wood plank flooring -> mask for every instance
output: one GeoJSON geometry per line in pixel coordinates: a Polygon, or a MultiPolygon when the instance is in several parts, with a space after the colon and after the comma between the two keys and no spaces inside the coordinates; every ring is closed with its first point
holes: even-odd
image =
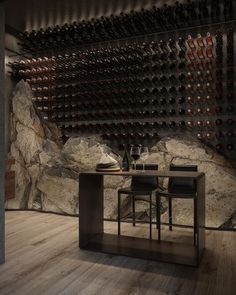
{"type": "MultiPolygon", "coordinates": [[[[236,288],[236,232],[229,232],[207,231],[206,245],[207,249],[200,267],[196,268],[167,264],[119,256],[115,256],[87,251],[81,251],[78,246],[78,218],[61,216],[50,214],[31,212],[6,212],[6,263],[0,266],[0,294],[19,295],[63,295],[72,295],[76,294],[89,295],[97,294],[106,295],[150,294],[161,295],[165,294],[182,295],[234,295],[236,288]]],[[[139,236],[148,235],[148,227],[138,224],[134,229],[131,224],[122,224],[122,231],[124,235],[130,233],[139,236]]],[[[163,239],[174,239],[178,241],[178,235],[182,235],[191,241],[191,232],[175,229],[171,234],[167,230],[163,232],[163,239]]],[[[116,223],[106,222],[105,227],[107,233],[115,233],[117,229],[116,223]]]]}

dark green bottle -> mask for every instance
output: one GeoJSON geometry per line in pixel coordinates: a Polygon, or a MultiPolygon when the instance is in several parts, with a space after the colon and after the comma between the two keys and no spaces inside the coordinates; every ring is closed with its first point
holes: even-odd
{"type": "Polygon", "coordinates": [[[122,171],[129,171],[130,169],[130,159],[129,154],[125,145],[124,146],[124,153],[122,161],[122,171]]]}

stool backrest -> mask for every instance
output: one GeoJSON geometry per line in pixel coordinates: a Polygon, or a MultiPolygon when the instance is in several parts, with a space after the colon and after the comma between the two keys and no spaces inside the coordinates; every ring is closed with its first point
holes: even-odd
{"type": "MultiPolygon", "coordinates": [[[[154,176],[132,176],[131,184],[131,188],[134,190],[145,189],[149,190],[150,189],[156,189],[158,186],[158,177],[154,176]]],[[[145,170],[158,170],[158,164],[145,164],[144,166],[145,170]]],[[[143,170],[143,164],[136,164],[136,170],[143,170]]]]}
{"type": "MultiPolygon", "coordinates": [[[[195,179],[191,178],[169,177],[168,190],[168,192],[172,193],[183,194],[195,194],[197,190],[196,181],[195,179]]],[[[198,171],[198,167],[195,165],[175,165],[171,164],[169,168],[170,171],[177,171],[192,172],[196,172],[198,171]]]]}

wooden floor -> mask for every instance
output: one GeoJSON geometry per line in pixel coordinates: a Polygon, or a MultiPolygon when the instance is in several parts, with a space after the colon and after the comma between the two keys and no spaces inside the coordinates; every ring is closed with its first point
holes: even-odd
{"type": "MultiPolygon", "coordinates": [[[[236,294],[236,232],[229,232],[207,231],[207,248],[201,265],[199,269],[144,260],[78,250],[78,223],[77,218],[32,212],[6,212],[6,264],[0,266],[0,294],[35,295],[39,294],[48,295],[63,294],[67,295],[78,294],[90,295],[94,294],[111,295],[145,294],[202,295],[208,294],[215,295],[230,295],[236,294]]],[[[122,224],[123,233],[131,230],[143,236],[147,233],[143,225],[138,225],[134,230],[130,224],[122,224]]],[[[106,223],[106,232],[116,232],[116,223],[106,223]]],[[[174,240],[179,230],[175,229],[173,233],[174,240]]],[[[171,236],[166,231],[166,238],[171,236]]],[[[165,238],[165,231],[162,237],[165,238]]]]}

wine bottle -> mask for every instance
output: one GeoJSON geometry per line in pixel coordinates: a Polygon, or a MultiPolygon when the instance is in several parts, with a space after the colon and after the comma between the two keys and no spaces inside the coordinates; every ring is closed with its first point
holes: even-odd
{"type": "Polygon", "coordinates": [[[185,39],[181,37],[178,39],[178,43],[180,50],[181,50],[185,52],[186,50],[186,48],[185,39]]]}
{"type": "Polygon", "coordinates": [[[230,126],[234,124],[234,120],[232,119],[228,119],[227,121],[227,125],[231,125],[230,126]]]}
{"type": "Polygon", "coordinates": [[[175,121],[171,121],[169,124],[170,129],[171,128],[175,128],[176,126],[176,122],[175,121]]]}
{"type": "Polygon", "coordinates": [[[223,123],[222,119],[218,119],[215,121],[215,125],[218,126],[223,125],[223,123]]]}
{"type": "Polygon", "coordinates": [[[202,133],[197,133],[197,137],[198,139],[202,139],[203,137],[202,133]]]}
{"type": "Polygon", "coordinates": [[[190,96],[188,97],[187,98],[187,103],[191,104],[190,105],[194,104],[194,98],[190,96]]]}
{"type": "Polygon", "coordinates": [[[206,134],[206,138],[209,139],[213,138],[213,133],[211,132],[207,132],[206,134]]]}
{"type": "MultiPolygon", "coordinates": [[[[203,48],[199,48],[197,51],[197,55],[200,60],[204,60],[205,58],[205,54],[203,48]]],[[[211,49],[212,52],[212,49],[210,48],[209,47],[206,51],[207,54],[208,49],[211,49]]],[[[212,55],[213,57],[213,52],[212,55]]]]}
{"type": "Polygon", "coordinates": [[[179,111],[179,115],[184,115],[185,114],[185,110],[184,109],[180,109],[179,111]]]}
{"type": "Polygon", "coordinates": [[[202,97],[201,96],[197,96],[196,100],[198,104],[199,102],[199,105],[202,101],[202,97]]]}
{"type": "Polygon", "coordinates": [[[175,54],[176,54],[177,50],[176,44],[175,40],[171,39],[169,39],[168,45],[171,51],[175,54]]]}
{"type": "Polygon", "coordinates": [[[185,98],[184,97],[180,97],[178,100],[179,105],[180,104],[183,104],[185,102],[185,98]]]}
{"type": "Polygon", "coordinates": [[[160,116],[165,116],[167,114],[166,110],[160,110],[159,114],[160,112],[160,116]]]}
{"type": "Polygon", "coordinates": [[[234,150],[234,146],[232,144],[228,144],[227,146],[227,150],[231,151],[234,150]]]}
{"type": "Polygon", "coordinates": [[[187,124],[187,125],[189,128],[193,128],[194,127],[194,123],[192,121],[188,121],[187,124]]]}
{"type": "Polygon", "coordinates": [[[234,112],[234,107],[231,105],[227,107],[227,112],[231,113],[234,112]]]}
{"type": "Polygon", "coordinates": [[[217,151],[221,151],[223,148],[224,147],[220,144],[218,144],[215,146],[217,151]]]}
{"type": "Polygon", "coordinates": [[[235,136],[234,135],[233,131],[228,131],[226,134],[227,136],[231,138],[231,137],[235,136]]]}
{"type": "Polygon", "coordinates": [[[173,109],[171,109],[170,111],[169,109],[169,114],[170,116],[174,116],[176,113],[177,112],[173,109]]]}
{"type": "Polygon", "coordinates": [[[197,36],[196,40],[199,47],[204,47],[204,40],[200,33],[198,33],[197,36]]]}
{"type": "Polygon", "coordinates": [[[169,104],[172,104],[170,105],[175,104],[176,101],[175,98],[170,98],[169,100],[169,104]]]}
{"type": "Polygon", "coordinates": [[[209,46],[213,46],[214,45],[212,36],[211,36],[210,32],[207,32],[206,39],[205,37],[206,43],[206,45],[209,46]]]}
{"type": "Polygon", "coordinates": [[[193,50],[189,50],[187,53],[188,58],[190,62],[193,61],[195,61],[196,60],[195,53],[193,50]]]}
{"type": "Polygon", "coordinates": [[[223,133],[221,131],[217,131],[215,134],[215,137],[218,138],[222,138],[223,137],[223,133]]]}
{"type": "Polygon", "coordinates": [[[185,81],[186,77],[185,78],[185,74],[181,73],[178,78],[180,82],[181,82],[185,81]]]}
{"type": "Polygon", "coordinates": [[[214,57],[214,55],[212,47],[208,47],[207,49],[206,47],[206,55],[209,59],[213,59],[214,57]]]}
{"type": "Polygon", "coordinates": [[[196,125],[199,127],[203,127],[204,125],[203,121],[199,120],[198,120],[196,125]]]}
{"type": "Polygon", "coordinates": [[[187,39],[187,43],[189,48],[194,49],[196,48],[194,41],[194,40],[191,35],[188,35],[187,39]]]}
{"type": "Polygon", "coordinates": [[[212,121],[208,120],[205,122],[205,126],[209,128],[210,127],[212,127],[212,121]]]}
{"type": "Polygon", "coordinates": [[[179,123],[179,127],[181,127],[181,128],[186,126],[185,121],[180,121],[179,123]]]}

